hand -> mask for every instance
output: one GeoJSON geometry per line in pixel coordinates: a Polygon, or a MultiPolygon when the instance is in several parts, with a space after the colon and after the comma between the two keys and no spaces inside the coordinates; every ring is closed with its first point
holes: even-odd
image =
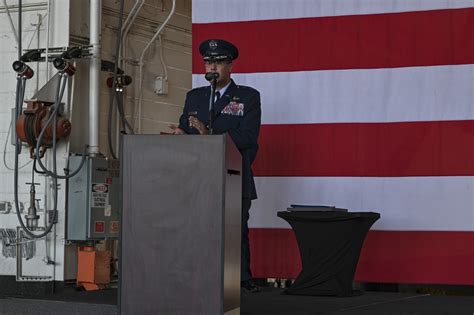
{"type": "Polygon", "coordinates": [[[205,125],[198,119],[194,116],[189,116],[189,123],[190,127],[192,127],[198,130],[199,134],[203,135],[208,133],[209,132],[205,125]]]}
{"type": "Polygon", "coordinates": [[[176,125],[175,124],[171,124],[170,123],[169,128],[173,130],[173,134],[176,135],[183,135],[185,134],[184,130],[183,130],[176,125]]]}

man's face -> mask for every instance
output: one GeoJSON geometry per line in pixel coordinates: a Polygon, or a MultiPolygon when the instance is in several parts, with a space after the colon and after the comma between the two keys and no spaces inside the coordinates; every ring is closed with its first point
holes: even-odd
{"type": "Polygon", "coordinates": [[[206,73],[209,72],[215,72],[219,74],[219,78],[217,80],[217,85],[223,85],[227,84],[230,80],[231,73],[232,69],[232,61],[228,60],[218,60],[216,61],[204,61],[205,65],[206,73]]]}

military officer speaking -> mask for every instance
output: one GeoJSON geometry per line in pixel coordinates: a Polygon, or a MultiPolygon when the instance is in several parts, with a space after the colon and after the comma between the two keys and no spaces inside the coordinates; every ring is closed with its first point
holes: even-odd
{"type": "MultiPolygon", "coordinates": [[[[242,199],[241,282],[241,288],[249,292],[258,292],[259,288],[253,282],[250,268],[249,231],[248,226],[249,212],[252,200],[257,198],[251,166],[256,156],[258,148],[258,138],[261,121],[261,112],[260,95],[258,91],[250,87],[237,85],[231,78],[233,62],[239,55],[237,47],[225,40],[211,39],[200,43],[199,52],[203,56],[206,73],[217,73],[215,100],[213,111],[212,126],[213,134],[229,134],[242,155],[243,182],[242,187],[242,199]]],[[[184,109],[179,121],[179,126],[169,125],[174,134],[199,134],[204,135],[209,133],[209,107],[211,92],[211,85],[193,89],[187,93],[184,109]]]]}

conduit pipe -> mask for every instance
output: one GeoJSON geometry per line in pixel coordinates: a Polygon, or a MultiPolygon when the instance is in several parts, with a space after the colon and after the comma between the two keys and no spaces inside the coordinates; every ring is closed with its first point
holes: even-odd
{"type": "Polygon", "coordinates": [[[46,66],[46,82],[48,82],[51,77],[49,67],[50,64],[49,59],[49,54],[50,34],[50,24],[51,18],[50,20],[51,10],[51,5],[50,0],[48,0],[47,5],[47,15],[46,36],[46,39],[45,60],[48,62],[45,62],[46,66]]]}
{"type": "Polygon", "coordinates": [[[175,11],[176,4],[176,0],[173,0],[172,4],[172,8],[169,14],[161,26],[159,27],[157,31],[152,38],[147,44],[143,50],[140,57],[139,62],[139,85],[138,114],[136,115],[138,119],[138,128],[137,133],[141,133],[141,124],[142,90],[142,80],[143,82],[142,74],[144,63],[144,57],[146,52],[152,44],[160,34],[171,18],[175,11]]]}
{"type": "Polygon", "coordinates": [[[122,67],[123,71],[124,69],[124,62],[122,59],[122,55],[125,58],[126,39],[130,30],[131,27],[139,13],[145,2],[145,0],[137,0],[131,10],[124,23],[121,30],[122,32],[122,43],[120,52],[119,56],[120,56],[119,60],[120,60],[122,67]]]}
{"type": "Polygon", "coordinates": [[[100,44],[101,34],[101,7],[102,5],[101,0],[90,0],[90,42],[92,55],[90,60],[89,75],[89,153],[92,155],[99,155],[99,112],[100,82],[101,60],[101,48],[100,44]]]}
{"type": "MultiPolygon", "coordinates": [[[[134,22],[145,2],[145,0],[136,0],[136,1],[125,21],[122,27],[121,32],[122,36],[121,41],[120,51],[118,61],[119,59],[120,68],[126,72],[127,68],[127,62],[126,64],[127,56],[127,44],[128,34],[134,22]]],[[[118,115],[115,118],[115,122],[116,130],[120,130],[120,119],[118,115]]],[[[115,140],[117,149],[119,147],[120,139],[120,135],[117,131],[115,140]]]]}

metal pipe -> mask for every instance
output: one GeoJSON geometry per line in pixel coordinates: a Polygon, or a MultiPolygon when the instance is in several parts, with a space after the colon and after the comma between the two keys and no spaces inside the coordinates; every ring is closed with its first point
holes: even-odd
{"type": "MultiPolygon", "coordinates": [[[[51,18],[51,0],[47,0],[47,16],[46,29],[45,66],[45,82],[48,82],[51,77],[50,68],[49,56],[50,34],[51,30],[50,26],[51,18]]],[[[52,194],[50,184],[50,180],[48,176],[44,176],[44,212],[43,216],[44,226],[47,227],[48,225],[48,209],[50,209],[50,202],[52,199],[52,194]]],[[[56,248],[56,228],[54,224],[52,235],[48,234],[44,236],[45,248],[45,257],[49,257],[50,247],[56,248]],[[51,236],[51,239],[48,237],[51,236]]],[[[53,268],[52,275],[54,279],[55,270],[53,268]]],[[[50,161],[50,157],[48,154],[48,164],[50,161]]]]}
{"type": "MultiPolygon", "coordinates": [[[[37,35],[37,49],[40,49],[40,29],[42,22],[43,18],[41,14],[37,14],[38,20],[37,26],[35,30],[35,31],[37,35]]],[[[36,83],[35,94],[38,92],[39,88],[39,75],[37,75],[36,78],[36,83]]],[[[38,74],[40,73],[39,70],[39,62],[36,62],[36,70],[38,74]]],[[[32,41],[34,37],[35,36],[32,36],[32,41]]],[[[28,47],[29,49],[29,46],[28,47]]]]}
{"type": "Polygon", "coordinates": [[[50,36],[50,24],[51,18],[50,20],[51,12],[51,5],[50,0],[48,0],[47,5],[47,16],[46,35],[46,45],[45,54],[46,78],[46,82],[48,82],[51,77],[50,72],[49,52],[50,36]]]}
{"type": "Polygon", "coordinates": [[[164,60],[164,49],[163,44],[162,35],[159,35],[160,54],[160,59],[161,63],[164,73],[164,80],[167,81],[168,79],[168,73],[166,64],[164,60]]]}
{"type": "Polygon", "coordinates": [[[143,5],[145,1],[146,0],[136,0],[136,1],[122,27],[122,36],[125,37],[129,31],[143,5]]]}
{"type": "Polygon", "coordinates": [[[122,27],[122,43],[120,52],[119,57],[120,55],[120,61],[123,69],[125,70],[124,68],[125,62],[122,60],[125,59],[126,40],[128,36],[128,34],[134,22],[145,2],[145,0],[137,0],[135,4],[122,27]],[[133,11],[133,16],[132,14],[133,11]]]}
{"type": "Polygon", "coordinates": [[[99,155],[99,111],[100,87],[101,53],[101,48],[100,44],[101,34],[101,7],[102,5],[101,0],[90,0],[90,42],[92,55],[90,60],[89,77],[89,153],[92,155],[99,155]]]}
{"type": "Polygon", "coordinates": [[[22,0],[19,0],[18,5],[18,59],[19,61],[22,55],[22,0]]]}
{"type": "MultiPolygon", "coordinates": [[[[127,62],[126,64],[127,54],[127,41],[129,32],[134,22],[145,2],[145,0],[136,0],[136,1],[128,16],[122,27],[122,37],[119,58],[120,67],[126,72],[127,68],[127,62]]],[[[114,118],[116,130],[120,130],[120,124],[121,120],[118,114],[114,118]]],[[[119,149],[120,141],[120,133],[116,131],[115,147],[119,149]]],[[[126,94],[124,92],[124,96],[126,100],[126,94]]]]}
{"type": "Polygon", "coordinates": [[[172,8],[169,14],[163,23],[158,29],[157,31],[152,38],[147,44],[143,50],[140,57],[139,62],[139,82],[138,105],[138,114],[136,115],[138,119],[138,128],[137,133],[141,133],[141,124],[142,90],[142,80],[143,82],[142,74],[144,63],[144,57],[146,52],[162,31],[167,24],[174,13],[176,5],[176,0],[173,0],[172,4],[172,8]]]}

